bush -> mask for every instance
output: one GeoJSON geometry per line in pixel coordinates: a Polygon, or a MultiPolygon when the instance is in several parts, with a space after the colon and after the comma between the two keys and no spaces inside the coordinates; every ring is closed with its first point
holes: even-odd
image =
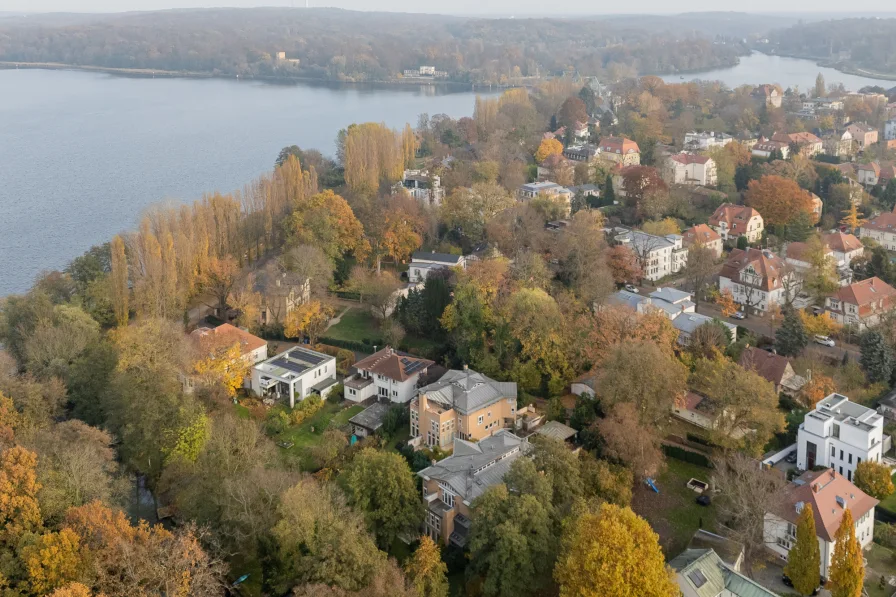
{"type": "Polygon", "coordinates": [[[375,346],[383,347],[382,341],[380,340],[375,344],[368,339],[364,339],[365,341],[361,342],[337,339],[337,338],[325,337],[320,339],[321,341],[331,345],[354,351],[369,353],[375,352],[374,350],[375,346]]]}
{"type": "Polygon", "coordinates": [[[385,416],[380,430],[380,434],[387,437],[391,437],[402,425],[409,423],[409,410],[403,405],[393,405],[385,416]]]}
{"type": "Polygon", "coordinates": [[[323,399],[317,394],[312,394],[298,403],[289,415],[289,419],[292,425],[299,425],[314,415],[323,405],[323,399]]]}
{"type": "Polygon", "coordinates": [[[896,525],[877,522],[874,526],[874,542],[891,549],[896,549],[896,525]]]}
{"type": "Polygon", "coordinates": [[[276,435],[286,430],[290,424],[290,416],[283,409],[278,407],[269,411],[266,416],[265,429],[269,435],[276,435]]]}
{"type": "Polygon", "coordinates": [[[344,388],[344,384],[338,383],[332,387],[327,397],[327,401],[335,404],[340,402],[343,400],[345,392],[344,388]]]}
{"type": "Polygon", "coordinates": [[[712,463],[705,455],[687,450],[677,446],[662,445],[662,452],[668,457],[672,458],[707,468],[712,468],[712,463]]]}

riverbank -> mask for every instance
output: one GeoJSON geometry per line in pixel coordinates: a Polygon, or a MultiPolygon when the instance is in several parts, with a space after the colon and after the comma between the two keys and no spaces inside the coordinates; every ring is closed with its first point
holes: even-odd
{"type": "Polygon", "coordinates": [[[332,87],[346,85],[407,86],[427,86],[448,88],[459,91],[476,90],[490,90],[510,88],[518,85],[498,84],[478,84],[466,82],[446,80],[430,80],[423,78],[406,78],[361,80],[334,80],[309,77],[287,76],[239,75],[193,71],[179,71],[109,67],[51,62],[28,63],[0,62],[0,70],[58,70],[92,72],[132,78],[188,79],[218,79],[232,81],[255,81],[278,85],[311,84],[332,87]]]}
{"type": "Polygon", "coordinates": [[[769,53],[753,50],[759,53],[769,56],[776,56],[811,61],[820,67],[833,69],[844,74],[859,76],[884,81],[896,81],[896,73],[880,73],[842,63],[838,61],[834,61],[821,57],[814,56],[782,53],[769,53]]]}

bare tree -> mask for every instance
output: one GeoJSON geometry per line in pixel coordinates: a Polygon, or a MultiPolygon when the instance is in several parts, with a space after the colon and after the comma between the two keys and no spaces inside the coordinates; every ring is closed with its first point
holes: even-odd
{"type": "Polygon", "coordinates": [[[704,290],[718,270],[717,260],[713,251],[702,244],[697,244],[688,249],[688,254],[687,263],[684,272],[686,280],[690,285],[693,291],[695,304],[699,306],[701,295],[704,290]]]}

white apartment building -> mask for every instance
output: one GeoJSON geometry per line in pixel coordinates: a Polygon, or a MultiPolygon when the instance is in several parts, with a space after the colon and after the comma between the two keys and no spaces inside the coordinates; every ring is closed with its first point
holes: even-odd
{"type": "Polygon", "coordinates": [[[807,471],[816,466],[827,466],[844,476],[851,482],[856,467],[860,462],[869,460],[879,462],[885,450],[883,434],[884,417],[874,410],[852,402],[845,396],[834,393],[819,402],[815,409],[806,414],[803,424],[799,426],[797,442],[797,467],[807,471]]]}
{"type": "Polygon", "coordinates": [[[892,119],[885,122],[884,128],[884,140],[896,140],[896,119],[892,119]]]}
{"type": "Polygon", "coordinates": [[[871,218],[860,226],[858,234],[859,238],[872,238],[887,250],[896,251],[896,213],[889,212],[885,212],[871,218]]]}
{"type": "Polygon", "coordinates": [[[418,382],[427,372],[428,367],[432,365],[433,361],[397,352],[389,346],[358,362],[353,366],[357,373],[344,380],[344,399],[355,402],[361,402],[374,397],[381,401],[404,404],[408,402],[415,396],[418,382]]]}
{"type": "Polygon", "coordinates": [[[255,395],[265,398],[270,398],[288,401],[290,408],[295,406],[296,401],[302,401],[315,392],[325,399],[336,382],[336,359],[328,355],[302,347],[295,347],[257,364],[252,368],[251,379],[251,389],[255,395]]]}
{"type": "Polygon", "coordinates": [[[856,537],[863,550],[869,548],[873,540],[874,512],[878,500],[866,494],[841,475],[830,469],[806,472],[787,486],[774,510],[766,513],[764,521],[764,544],[786,562],[796,542],[796,529],[800,515],[806,507],[812,509],[820,551],[820,576],[827,580],[834,550],[836,534],[840,527],[845,510],[849,509],[854,521],[856,537]]]}
{"type": "Polygon", "coordinates": [[[466,258],[461,255],[421,251],[413,253],[408,272],[408,278],[410,283],[414,284],[424,282],[430,273],[435,270],[455,267],[466,268],[466,258]]]}
{"type": "Polygon", "coordinates": [[[784,260],[767,250],[748,248],[747,250],[733,249],[721,270],[719,281],[720,291],[730,291],[735,302],[758,311],[767,311],[772,305],[784,303],[788,286],[792,292],[792,275],[784,260]]]}
{"type": "Polygon", "coordinates": [[[683,246],[683,237],[675,234],[660,236],[648,234],[641,231],[622,228],[615,228],[614,233],[614,242],[630,247],[635,254],[643,271],[643,278],[652,281],[656,281],[668,275],[679,272],[686,265],[688,249],[683,246]]]}
{"type": "Polygon", "coordinates": [[[663,171],[664,179],[670,184],[681,184],[707,186],[713,186],[717,184],[717,169],[714,160],[706,156],[683,152],[669,156],[666,160],[663,171]]]}
{"type": "Polygon", "coordinates": [[[691,151],[704,150],[716,147],[723,147],[734,140],[732,136],[722,133],[717,133],[710,131],[708,132],[689,132],[685,134],[684,141],[684,148],[691,151]]]}

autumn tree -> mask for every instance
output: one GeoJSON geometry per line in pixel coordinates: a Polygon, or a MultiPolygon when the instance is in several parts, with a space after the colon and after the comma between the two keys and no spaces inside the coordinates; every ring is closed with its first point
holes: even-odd
{"type": "Polygon", "coordinates": [[[567,133],[573,132],[579,123],[586,124],[588,120],[588,113],[584,102],[578,97],[572,96],[565,99],[558,112],[558,123],[567,128],[567,133]]]}
{"type": "Polygon", "coordinates": [[[216,311],[220,317],[225,317],[228,304],[228,299],[240,273],[238,263],[232,258],[211,259],[203,275],[202,282],[203,289],[214,297],[217,301],[216,311]]]}
{"type": "Polygon", "coordinates": [[[442,560],[438,545],[426,534],[420,537],[420,544],[405,565],[405,573],[409,582],[419,597],[448,597],[449,587],[447,579],[447,566],[442,560]]]}
{"type": "Polygon", "coordinates": [[[15,446],[0,452],[0,545],[11,547],[16,545],[20,538],[26,533],[38,531],[42,524],[42,516],[37,496],[41,486],[37,480],[36,467],[37,459],[35,454],[19,446],[15,446]]]}
{"type": "Polygon", "coordinates": [[[560,155],[563,151],[563,144],[554,137],[542,140],[535,154],[535,161],[540,164],[550,156],[553,155],[560,155]]]}
{"type": "Polygon", "coordinates": [[[606,251],[606,261],[612,275],[615,283],[620,284],[639,281],[643,274],[640,263],[636,255],[629,247],[622,245],[615,245],[606,251]]]}
{"type": "Polygon", "coordinates": [[[849,201],[849,207],[844,216],[840,221],[841,225],[846,227],[849,233],[852,233],[865,222],[860,216],[858,212],[858,204],[853,201],[849,201]]]}
{"type": "Polygon", "coordinates": [[[82,580],[86,568],[85,553],[79,535],[69,528],[63,528],[59,531],[47,533],[37,538],[36,542],[23,548],[22,557],[32,591],[37,595],[47,594],[74,581],[82,580]]]}
{"type": "Polygon", "coordinates": [[[779,176],[769,175],[750,182],[745,196],[747,205],[757,210],[762,216],[766,226],[785,226],[795,221],[800,213],[812,214],[812,203],[810,194],[801,188],[795,181],[786,179],[779,176]]]}
{"type": "Polygon", "coordinates": [[[399,454],[381,451],[371,448],[366,448],[356,455],[340,476],[339,483],[346,493],[349,505],[363,513],[370,529],[375,535],[379,544],[384,547],[391,546],[393,540],[400,534],[412,531],[421,523],[423,514],[418,497],[413,475],[406,460],[399,454]]]}
{"type": "Polygon", "coordinates": [[[648,597],[676,597],[680,592],[671,569],[666,566],[657,535],[646,521],[627,508],[603,503],[597,512],[584,514],[570,525],[565,533],[562,551],[554,569],[554,579],[560,585],[560,597],[626,597],[633,595],[648,597]]]}
{"type": "Polygon", "coordinates": [[[112,300],[116,323],[119,327],[127,325],[129,314],[128,266],[125,250],[125,244],[120,235],[115,235],[111,244],[111,262],[112,300]]]}
{"type": "Polygon", "coordinates": [[[605,455],[626,467],[635,478],[642,479],[655,476],[661,469],[664,461],[661,449],[660,437],[655,427],[641,423],[634,403],[620,403],[610,408],[606,417],[597,420],[594,426],[601,438],[605,455]],[[632,437],[637,437],[638,441],[632,441],[632,437]]]}
{"type": "Polygon", "coordinates": [[[837,389],[834,380],[826,375],[813,373],[812,378],[804,385],[800,391],[800,395],[803,402],[808,408],[814,408],[818,402],[832,393],[837,389]]]}
{"type": "Polygon", "coordinates": [[[195,374],[205,383],[211,385],[219,384],[225,390],[228,396],[232,397],[243,385],[244,380],[249,372],[248,366],[243,357],[240,342],[228,345],[224,343],[215,344],[207,341],[200,349],[200,357],[195,361],[193,369],[195,374]]]}
{"type": "Polygon", "coordinates": [[[829,570],[828,587],[833,597],[861,597],[865,573],[864,559],[861,546],[856,536],[856,531],[851,511],[847,508],[844,512],[834,538],[835,543],[834,550],[829,570]]]}
{"type": "Polygon", "coordinates": [[[0,392],[0,450],[11,447],[14,442],[15,430],[19,427],[21,419],[19,414],[12,399],[0,392]]]}
{"type": "Polygon", "coordinates": [[[789,553],[784,572],[790,579],[794,587],[801,595],[811,595],[818,587],[820,564],[820,552],[815,524],[814,510],[811,505],[803,505],[796,527],[796,540],[789,553]]]}
{"type": "Polygon", "coordinates": [[[284,335],[288,337],[299,338],[307,336],[311,344],[316,344],[318,338],[326,329],[334,313],[334,309],[318,300],[312,300],[297,307],[288,314],[284,321],[284,335]]]}
{"type": "Polygon", "coordinates": [[[836,262],[823,243],[818,234],[811,236],[806,242],[805,250],[801,259],[809,264],[809,268],[804,277],[804,287],[815,296],[820,303],[827,296],[834,293],[839,287],[839,279],[836,262]]]}
{"type": "Polygon", "coordinates": [[[676,350],[679,333],[664,314],[652,312],[641,315],[626,306],[605,306],[593,315],[593,324],[589,326],[585,348],[585,354],[593,364],[602,365],[622,344],[635,343],[648,343],[654,346],[661,352],[672,358],[676,350]]]}
{"type": "Polygon", "coordinates": [[[284,224],[292,245],[308,244],[319,247],[330,259],[335,259],[347,252],[353,252],[357,258],[365,258],[370,248],[364,236],[363,227],[344,198],[329,189],[296,203],[292,213],[284,224]]]}
{"type": "Polygon", "coordinates": [[[468,546],[470,553],[470,562],[467,568],[468,580],[479,576],[483,595],[490,597],[514,597],[530,593],[544,586],[556,556],[556,544],[548,506],[531,494],[517,495],[511,494],[503,483],[489,488],[474,501],[468,546]]]}
{"type": "Polygon", "coordinates": [[[482,240],[485,235],[486,224],[499,213],[514,206],[516,202],[515,198],[503,187],[495,183],[476,183],[471,188],[459,187],[455,189],[445,197],[439,209],[442,220],[449,229],[456,230],[475,243],[482,240]]]}
{"type": "Polygon", "coordinates": [[[687,261],[684,272],[685,278],[692,288],[695,302],[698,306],[702,296],[709,283],[717,272],[716,256],[714,251],[702,244],[698,243],[691,246],[688,250],[687,261]]]}
{"type": "Polygon", "coordinates": [[[881,463],[869,460],[865,460],[857,465],[855,472],[853,476],[853,481],[858,488],[878,500],[882,501],[894,493],[894,485],[892,479],[892,471],[885,465],[881,463]]]}
{"type": "Polygon", "coordinates": [[[376,193],[381,183],[392,183],[399,179],[409,160],[412,146],[411,140],[390,129],[383,123],[370,123],[353,124],[340,133],[346,184],[355,193],[371,195],[376,193]]]}

